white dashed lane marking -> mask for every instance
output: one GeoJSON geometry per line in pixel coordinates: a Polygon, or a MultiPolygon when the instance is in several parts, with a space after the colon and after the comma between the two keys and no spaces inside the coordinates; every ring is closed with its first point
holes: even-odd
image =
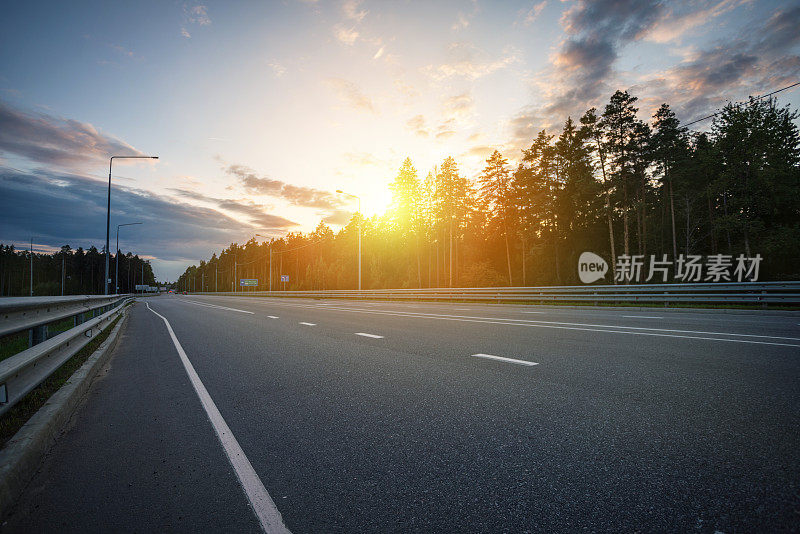
{"type": "Polygon", "coordinates": [[[480,354],[474,354],[471,356],[475,357],[500,361],[508,363],[512,363],[520,365],[529,366],[533,366],[538,365],[538,362],[535,362],[504,357],[487,354],[478,353],[480,354]]]}

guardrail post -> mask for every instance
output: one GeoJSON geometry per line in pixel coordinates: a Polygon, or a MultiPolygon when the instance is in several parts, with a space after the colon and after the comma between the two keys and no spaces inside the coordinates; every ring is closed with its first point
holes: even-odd
{"type": "Polygon", "coordinates": [[[48,330],[47,325],[42,325],[40,326],[34,327],[29,330],[29,348],[44,341],[47,340],[48,330]]]}

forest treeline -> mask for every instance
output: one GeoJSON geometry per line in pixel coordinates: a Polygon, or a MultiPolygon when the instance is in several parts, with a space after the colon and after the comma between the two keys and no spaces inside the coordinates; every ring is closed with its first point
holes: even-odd
{"type": "MultiPolygon", "coordinates": [[[[33,280],[33,292],[34,296],[61,295],[62,289],[62,272],[65,295],[90,294],[104,294],[105,254],[93,246],[86,250],[82,248],[73,249],[68,245],[63,245],[60,250],[51,254],[32,252],[33,280]]],[[[23,249],[18,250],[12,245],[0,244],[0,296],[30,296],[31,280],[31,251],[23,249]]],[[[119,285],[121,294],[134,292],[135,285],[141,284],[144,275],[144,284],[155,285],[155,278],[150,264],[145,260],[129,252],[125,254],[120,252],[119,263],[119,285]]],[[[110,275],[112,282],[110,291],[113,292],[115,273],[115,256],[111,254],[110,275]]]]}
{"type": "Polygon", "coordinates": [[[234,243],[217,255],[188,268],[178,281],[180,289],[231,291],[237,278],[258,278],[260,291],[268,287],[270,249],[272,260],[272,288],[295,290],[346,289],[357,287],[357,239],[359,223],[363,225],[363,288],[455,287],[578,284],[577,257],[585,250],[604,256],[613,267],[621,255],[666,256],[730,254],[762,257],[760,280],[799,279],[800,275],[800,147],[796,110],[779,106],[774,97],[728,104],[714,116],[708,131],[698,132],[684,128],[666,103],[647,122],[638,118],[637,98],[624,91],[616,91],[602,110],[589,109],[576,121],[569,117],[559,132],[540,131],[518,157],[515,168],[498,150],[491,154],[481,174],[471,180],[461,172],[452,156],[421,177],[410,158],[404,161],[391,185],[394,205],[386,214],[362,220],[359,213],[336,234],[322,222],[312,233],[295,233],[267,242],[234,243]],[[281,284],[280,275],[289,275],[289,282],[281,284]]]}

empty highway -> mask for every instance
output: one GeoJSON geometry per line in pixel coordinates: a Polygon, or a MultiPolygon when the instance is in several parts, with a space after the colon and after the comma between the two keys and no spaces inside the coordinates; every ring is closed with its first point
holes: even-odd
{"type": "Polygon", "coordinates": [[[120,532],[260,531],[323,532],[798,532],[800,509],[800,315],[757,312],[568,308],[463,303],[383,302],[169,295],[137,301],[114,355],[4,525],[1,531],[120,532]]]}

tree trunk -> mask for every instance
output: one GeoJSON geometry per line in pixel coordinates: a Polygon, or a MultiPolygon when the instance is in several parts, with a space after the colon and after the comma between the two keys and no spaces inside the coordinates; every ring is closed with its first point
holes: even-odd
{"type": "Polygon", "coordinates": [[[646,255],[647,253],[647,228],[646,224],[647,212],[646,195],[647,187],[646,180],[646,176],[643,172],[642,179],[641,206],[642,216],[642,235],[641,239],[642,243],[642,247],[641,254],[646,255]]]}
{"type": "Polygon", "coordinates": [[[612,282],[616,284],[614,273],[616,263],[615,246],[611,208],[610,190],[608,187],[607,178],[604,163],[604,158],[600,142],[599,137],[595,136],[595,140],[597,145],[598,155],[600,160],[603,179],[603,183],[606,188],[606,205],[608,221],[611,258],[612,262],[611,268],[612,278],[612,282]]]}
{"type": "Polygon", "coordinates": [[[714,225],[713,211],[712,206],[710,193],[707,189],[707,201],[709,216],[709,227],[711,246],[711,250],[712,254],[717,254],[717,248],[716,235],[714,225]]]}
{"type": "Polygon", "coordinates": [[[459,239],[457,234],[454,238],[454,255],[453,278],[455,281],[455,286],[450,287],[458,287],[459,283],[459,259],[458,261],[459,255],[459,239]]]}
{"type": "Polygon", "coordinates": [[[451,216],[449,227],[449,270],[448,272],[449,276],[448,287],[453,288],[453,221],[451,216]]]}
{"type": "Polygon", "coordinates": [[[512,272],[509,243],[507,227],[506,223],[504,221],[504,228],[506,251],[508,272],[509,286],[513,286],[512,272]]]}
{"type": "Polygon", "coordinates": [[[418,283],[418,288],[422,289],[421,265],[421,253],[419,241],[419,230],[415,234],[415,239],[416,243],[415,246],[417,254],[417,261],[418,283]]]}
{"type": "Polygon", "coordinates": [[[526,260],[527,252],[526,239],[523,233],[522,238],[522,282],[523,286],[527,287],[526,266],[526,260]]]}
{"type": "Polygon", "coordinates": [[[637,192],[636,197],[636,202],[637,206],[636,211],[636,218],[637,246],[637,252],[640,256],[642,253],[642,234],[641,229],[642,225],[641,208],[641,202],[638,190],[637,192]]]}
{"type": "Polygon", "coordinates": [[[751,253],[749,235],[749,224],[746,223],[744,228],[743,237],[744,237],[745,253],[747,257],[752,257],[751,253]]]}
{"type": "Polygon", "coordinates": [[[610,244],[610,248],[612,264],[611,265],[612,280],[615,285],[616,283],[616,278],[614,274],[616,264],[615,247],[615,243],[613,227],[613,222],[611,212],[610,191],[606,191],[606,203],[608,223],[610,244]]]}
{"type": "Polygon", "coordinates": [[[628,256],[630,252],[629,247],[629,209],[628,192],[627,181],[623,178],[623,217],[624,245],[624,253],[628,256]]]}
{"type": "Polygon", "coordinates": [[[676,229],[675,216],[674,205],[674,201],[673,186],[671,176],[668,181],[669,185],[670,213],[671,212],[672,237],[673,249],[673,260],[677,258],[677,250],[676,229]]]}
{"type": "Polygon", "coordinates": [[[723,201],[724,213],[726,220],[726,233],[728,249],[728,253],[732,255],[732,246],[730,230],[730,223],[728,218],[727,201],[727,193],[723,192],[723,201]]]}
{"type": "Polygon", "coordinates": [[[561,280],[559,264],[559,254],[558,239],[556,234],[554,232],[554,239],[553,244],[554,254],[555,270],[556,280],[557,284],[561,285],[561,280]]]}
{"type": "Polygon", "coordinates": [[[690,243],[690,205],[689,196],[685,197],[686,215],[685,244],[685,252],[687,256],[689,255],[690,243]]]}

